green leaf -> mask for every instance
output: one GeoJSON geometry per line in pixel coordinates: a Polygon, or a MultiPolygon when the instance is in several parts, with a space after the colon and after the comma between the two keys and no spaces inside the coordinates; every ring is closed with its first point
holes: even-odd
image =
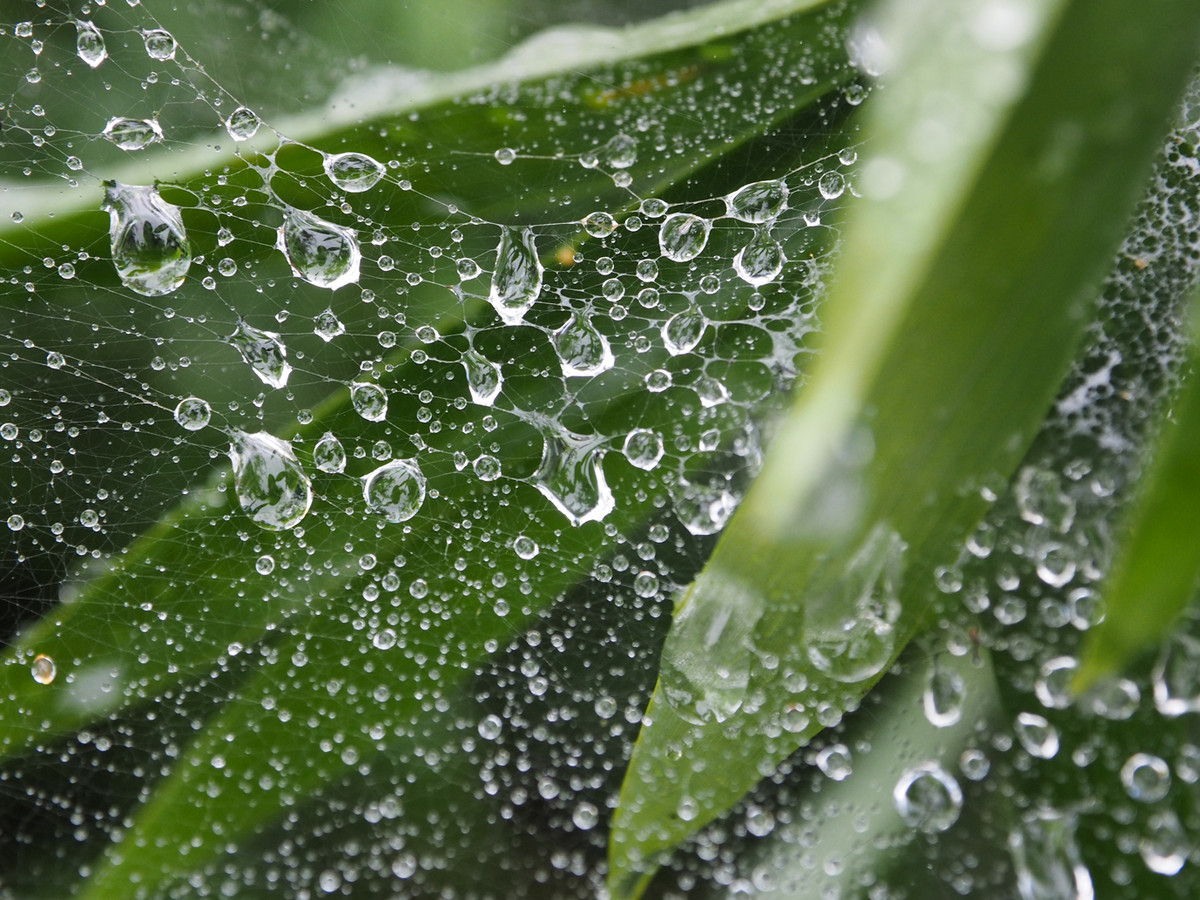
{"type": "MultiPolygon", "coordinates": [[[[1194,374],[1186,383],[1171,410],[1154,450],[1139,500],[1124,523],[1128,539],[1118,544],[1121,549],[1102,592],[1105,605],[1104,621],[1089,631],[1075,685],[1077,691],[1085,691],[1102,679],[1119,672],[1143,652],[1158,645],[1195,596],[1200,576],[1200,508],[1195,500],[1200,496],[1200,386],[1194,374]]],[[[1193,349],[1193,372],[1200,360],[1193,349]]]]}
{"type": "Polygon", "coordinates": [[[1113,251],[1195,56],[1200,11],[1179,5],[1155,7],[1131,29],[1125,4],[1088,1],[1032,4],[1002,40],[974,29],[985,3],[896,3],[883,14],[884,46],[897,71],[869,112],[870,153],[861,178],[866,200],[850,210],[842,255],[827,306],[824,347],[813,375],[778,433],[763,470],[704,571],[681,601],[664,653],[661,678],[625,781],[610,848],[610,885],[615,898],[638,896],[663,853],[728,808],[777,763],[859,700],[923,623],[932,604],[931,572],[954,562],[962,542],[988,506],[981,489],[1008,479],[1037,432],[1089,317],[1087,302],[1113,251]]]}

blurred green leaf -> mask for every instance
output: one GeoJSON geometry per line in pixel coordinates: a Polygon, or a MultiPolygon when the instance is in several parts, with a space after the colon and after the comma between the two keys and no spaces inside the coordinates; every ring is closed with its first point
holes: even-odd
{"type": "Polygon", "coordinates": [[[836,281],[828,300],[823,355],[769,452],[764,471],[731,522],[707,568],[682,599],[664,652],[661,677],[626,779],[610,845],[610,885],[615,898],[638,896],[663,853],[725,810],[795,748],[856,704],[925,620],[934,595],[928,572],[949,565],[988,504],[981,489],[1007,481],[1038,430],[1089,317],[1086,302],[1110,257],[1195,56],[1200,14],[1182,5],[1156,8],[1131,29],[1124,3],[1050,2],[1026,6],[1020,26],[1003,37],[974,30],[983,3],[896,3],[883,14],[884,55],[895,67],[885,98],[872,105],[870,157],[863,167],[864,201],[851,212],[836,281]]]}

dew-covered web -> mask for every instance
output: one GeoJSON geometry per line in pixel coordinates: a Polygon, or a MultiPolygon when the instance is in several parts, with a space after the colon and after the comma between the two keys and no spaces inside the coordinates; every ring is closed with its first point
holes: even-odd
{"type": "MultiPolygon", "coordinates": [[[[742,114],[714,107],[704,85],[740,47],[720,43],[661,68],[628,65],[517,84],[465,74],[452,90],[435,76],[343,59],[265,6],[215,4],[187,15],[127,3],[32,4],[0,33],[5,81],[0,179],[6,307],[0,416],[8,479],[5,618],[10,641],[39,628],[13,659],[37,691],[32,707],[12,696],[4,839],[19,864],[5,891],[65,890],[103,866],[102,848],[132,828],[141,802],[165,779],[191,784],[207,804],[254,787],[272,809],[235,836],[266,868],[205,862],[189,877],[204,890],[332,890],[361,876],[345,848],[369,840],[367,871],[380,890],[438,891],[454,867],[460,891],[490,892],[469,860],[492,857],[524,879],[602,877],[600,832],[646,700],[673,590],[690,580],[757,468],[767,425],[797,380],[836,233],[829,223],[854,179],[855,143],[832,125],[864,97],[862,86],[828,90],[801,129],[771,103],[815,81],[801,53],[782,70],[795,84],[742,114]],[[82,732],[47,731],[36,708],[51,691],[82,732]],[[546,832],[562,837],[553,855],[524,846],[546,832]],[[183,36],[216,23],[231,42],[183,36]],[[208,728],[223,747],[199,752],[192,742],[208,728]],[[508,820],[517,836],[493,836],[485,823],[508,820]],[[741,142],[766,132],[776,151],[741,142]],[[655,117],[662,93],[673,97],[670,116],[655,117]],[[421,811],[444,793],[450,810],[421,811]],[[406,92],[427,99],[410,113],[406,92]]],[[[510,52],[511,72],[522,72],[557,39],[539,38],[510,52]]]]}
{"type": "MultiPolygon", "coordinates": [[[[794,41],[788,20],[639,60],[591,63],[613,34],[576,28],[533,35],[544,9],[464,54],[475,67],[442,76],[347,52],[334,14],[272,4],[203,2],[185,9],[118,3],[11,5],[0,28],[0,278],[0,444],[6,452],[5,637],[0,897],[66,896],[99,877],[98,896],[595,896],[602,889],[607,826],[650,692],[674,597],[695,575],[757,470],[775,417],[803,376],[844,199],[854,193],[859,139],[846,117],[865,97],[864,81],[838,56],[847,17],[835,5],[794,41]]],[[[1179,305],[1198,263],[1197,146],[1194,91],[1107,283],[1087,343],[1038,441],[1012,482],[982,486],[995,505],[954,564],[925,574],[945,619],[912,657],[931,672],[920,701],[930,730],[954,726],[970,707],[960,675],[936,662],[989,651],[1004,687],[1002,708],[953,761],[922,761],[892,780],[905,835],[862,842],[861,857],[826,859],[813,826],[825,792],[870,768],[871,743],[853,725],[883,717],[873,693],[858,720],[835,702],[811,706],[827,730],[742,805],[691,841],[655,890],[682,897],[704,884],[736,896],[787,895],[851,871],[869,897],[932,896],[932,882],[964,894],[1016,883],[1096,883],[1098,896],[1137,896],[1144,874],[1179,872],[1198,813],[1182,789],[1200,780],[1200,753],[1178,717],[1194,710],[1200,642],[1180,636],[1151,670],[1078,701],[1065,692],[1080,638],[1102,613],[1095,587],[1110,563],[1115,523],[1154,423],[1179,382],[1184,340],[1179,305]],[[920,858],[929,885],[889,862],[882,845],[920,858]],[[1015,791],[1022,799],[1005,815],[981,813],[1015,791]],[[1002,849],[996,859],[975,852],[978,833],[1002,849]]]]}

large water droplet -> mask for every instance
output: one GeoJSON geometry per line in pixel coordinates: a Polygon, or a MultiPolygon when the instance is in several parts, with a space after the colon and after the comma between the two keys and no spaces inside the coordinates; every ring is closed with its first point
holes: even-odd
{"type": "Polygon", "coordinates": [[[618,133],[594,153],[600,166],[613,169],[626,169],[635,164],[637,159],[637,140],[626,133],[618,133]]]}
{"type": "Polygon", "coordinates": [[[343,472],[346,464],[346,454],[342,444],[337,437],[330,432],[326,432],[313,448],[313,462],[317,469],[324,472],[334,474],[343,472]]]}
{"type": "Polygon", "coordinates": [[[838,682],[858,683],[879,673],[889,663],[896,641],[895,626],[900,614],[899,592],[905,564],[906,544],[895,530],[882,523],[875,526],[846,566],[844,574],[823,594],[810,601],[806,643],[809,662],[838,682]]]}
{"type": "Polygon", "coordinates": [[[1075,837],[1075,818],[1056,810],[1038,810],[1027,817],[1020,827],[1009,835],[1008,844],[1013,857],[1017,876],[1017,885],[1021,900],[1094,900],[1094,890],[1090,873],[1082,862],[1075,837]]]}
{"type": "Polygon", "coordinates": [[[52,683],[55,679],[57,670],[54,660],[49,656],[42,654],[38,654],[34,659],[31,668],[31,673],[33,678],[38,684],[47,685],[52,683]]]}
{"type": "Polygon", "coordinates": [[[751,641],[754,628],[764,609],[763,596],[752,587],[718,569],[703,572],[678,609],[663,649],[660,676],[664,697],[680,717],[695,724],[725,721],[742,707],[746,696],[753,653],[751,641]]]}
{"type": "Polygon", "coordinates": [[[240,106],[232,112],[225,122],[226,130],[234,141],[242,142],[251,139],[257,132],[261,125],[261,120],[254,111],[244,106],[240,106]]]}
{"type": "Polygon", "coordinates": [[[196,397],[188,397],[179,402],[174,411],[174,418],[179,425],[188,431],[197,431],[207,426],[211,418],[211,408],[207,401],[196,397]]]}
{"type": "Polygon", "coordinates": [[[92,22],[80,20],[75,23],[77,28],[76,43],[76,51],[79,58],[92,68],[96,68],[107,58],[108,54],[102,34],[92,22]]]}
{"type": "Polygon", "coordinates": [[[124,150],[135,151],[162,140],[163,134],[161,127],[156,119],[137,119],[122,117],[112,117],[101,134],[116,146],[124,150]]]}
{"type": "Polygon", "coordinates": [[[896,808],[907,825],[927,833],[944,832],[956,822],[962,809],[963,795],[958,782],[936,762],[925,762],[913,767],[904,773],[894,787],[893,796],[896,808]]]}
{"type": "Polygon", "coordinates": [[[721,530],[736,509],[738,498],[730,488],[728,481],[721,475],[705,478],[690,479],[681,477],[672,492],[673,509],[678,519],[691,534],[698,535],[714,534],[721,530]]]}
{"type": "Polygon", "coordinates": [[[767,227],[759,227],[751,241],[736,254],[733,263],[734,270],[742,280],[756,287],[770,283],[779,275],[786,260],[781,246],[771,235],[767,227]]]}
{"type": "Polygon", "coordinates": [[[662,438],[654,431],[647,429],[640,428],[631,430],[627,435],[623,443],[623,452],[630,464],[638,468],[648,471],[653,470],[658,464],[664,453],[662,438]]]}
{"type": "Polygon", "coordinates": [[[1164,798],[1169,791],[1171,779],[1170,770],[1166,762],[1158,756],[1144,753],[1136,753],[1129,757],[1120,770],[1121,782],[1131,799],[1145,803],[1154,803],[1164,798]]]}
{"type": "Polygon", "coordinates": [[[474,403],[483,406],[492,406],[503,386],[503,376],[500,367],[473,349],[469,349],[463,355],[462,360],[466,373],[469,392],[474,403]]]}
{"type": "Polygon", "coordinates": [[[660,226],[658,239],[661,252],[664,257],[677,262],[685,262],[696,258],[705,248],[711,228],[711,221],[689,213],[675,213],[666,217],[660,226]]]}
{"type": "Polygon", "coordinates": [[[697,308],[691,306],[673,316],[663,325],[661,332],[665,347],[671,355],[678,355],[689,352],[699,344],[707,325],[706,319],[697,308]]]}
{"type": "Polygon", "coordinates": [[[385,167],[372,157],[356,152],[349,152],[338,154],[326,155],[324,159],[324,168],[327,175],[334,184],[343,190],[355,193],[366,191],[375,186],[386,172],[385,167]]]}
{"type": "Polygon", "coordinates": [[[533,477],[533,484],[575,525],[604,519],[616,504],[606,480],[601,463],[604,452],[602,439],[576,434],[549,420],[543,420],[542,425],[544,444],[541,462],[533,477]]]}
{"type": "Polygon", "coordinates": [[[1032,713],[1024,712],[1018,715],[1014,730],[1019,741],[1025,750],[1032,756],[1044,759],[1051,759],[1057,754],[1060,744],[1058,732],[1045,717],[1032,713]]]}
{"type": "Polygon", "coordinates": [[[146,52],[150,58],[161,61],[173,59],[176,53],[177,45],[175,38],[167,31],[163,29],[152,29],[143,32],[142,36],[146,52]]]}
{"type": "Polygon", "coordinates": [[[1157,711],[1166,716],[1175,717],[1191,712],[1200,712],[1200,640],[1183,633],[1177,633],[1168,639],[1161,652],[1152,673],[1153,692],[1157,711]]]}
{"type": "Polygon", "coordinates": [[[310,482],[293,453],[290,444],[265,432],[249,433],[234,430],[231,434],[230,456],[233,466],[235,491],[242,509],[254,522],[266,529],[274,531],[292,529],[305,517],[312,503],[313,495],[310,482]]]}
{"type": "Polygon", "coordinates": [[[598,374],[612,368],[615,361],[608,341],[591,323],[589,317],[577,313],[573,315],[564,326],[554,333],[553,342],[560,361],[564,376],[589,376],[598,374]]]}
{"type": "Polygon", "coordinates": [[[332,290],[359,281],[361,253],[357,237],[352,229],[336,225],[303,210],[289,209],[278,231],[277,246],[284,254],[294,274],[308,283],[332,290]]]}
{"type": "Polygon", "coordinates": [[[132,290],[144,296],[158,296],[171,293],[183,283],[191,263],[192,257],[179,208],[163,200],[155,187],[126,185],[111,181],[105,183],[103,208],[110,213],[110,247],[115,268],[122,282],[132,290]]]}
{"type": "Polygon", "coordinates": [[[285,387],[292,370],[286,359],[286,348],[278,333],[258,329],[249,325],[244,321],[239,321],[234,333],[228,339],[229,343],[238,350],[243,359],[263,383],[277,389],[285,387]]]}
{"type": "Polygon", "coordinates": [[[966,691],[965,681],[959,672],[951,668],[935,664],[931,671],[923,696],[923,707],[927,720],[933,725],[940,728],[954,725],[961,719],[966,691]]]}
{"type": "Polygon", "coordinates": [[[1155,812],[1150,818],[1145,835],[1139,843],[1139,852],[1147,867],[1153,872],[1167,876],[1176,875],[1182,868],[1192,851],[1192,841],[1184,830],[1175,812],[1170,810],[1155,812]]]}
{"type": "Polygon", "coordinates": [[[386,418],[388,403],[388,397],[386,391],[377,384],[356,382],[351,385],[351,399],[353,407],[361,417],[369,421],[381,421],[386,418]]]}
{"type": "Polygon", "coordinates": [[[771,222],[786,208],[789,195],[789,189],[783,180],[769,180],[748,184],[726,197],[727,215],[744,222],[756,224],[771,222]]]}
{"type": "Polygon", "coordinates": [[[314,333],[327,343],[345,332],[345,326],[337,317],[332,308],[328,308],[314,318],[314,333]]]}
{"type": "Polygon", "coordinates": [[[394,524],[413,518],[424,502],[426,490],[426,480],[415,459],[392,460],[363,477],[363,496],[369,508],[394,524]]]}
{"type": "Polygon", "coordinates": [[[511,325],[519,323],[541,294],[543,282],[543,267],[538,257],[533,232],[527,228],[522,231],[506,226],[502,231],[488,300],[495,309],[504,323],[511,325]]]}

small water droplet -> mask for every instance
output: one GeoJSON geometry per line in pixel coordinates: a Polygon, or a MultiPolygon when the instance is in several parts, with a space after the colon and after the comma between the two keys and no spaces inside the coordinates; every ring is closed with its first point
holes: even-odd
{"type": "Polygon", "coordinates": [[[1018,715],[1015,727],[1015,733],[1023,748],[1032,756],[1044,759],[1051,759],[1057,754],[1060,744],[1058,732],[1045,718],[1037,714],[1025,712],[1018,715]]]}
{"type": "Polygon", "coordinates": [[[76,45],[76,50],[78,57],[93,69],[99,66],[107,58],[108,54],[103,37],[99,30],[92,22],[80,20],[75,23],[77,28],[76,45]]]}
{"type": "Polygon", "coordinates": [[[787,184],[781,180],[767,180],[746,185],[726,197],[727,215],[732,218],[752,224],[761,224],[773,221],[786,208],[789,192],[787,184]]]}
{"type": "Polygon", "coordinates": [[[519,535],[513,542],[513,547],[514,551],[520,558],[528,560],[537,556],[540,551],[539,545],[530,537],[523,535],[519,535]]]}
{"type": "Polygon", "coordinates": [[[502,165],[509,165],[516,160],[516,152],[511,148],[504,147],[497,149],[494,153],[494,158],[502,165]]]}
{"type": "Polygon", "coordinates": [[[1171,781],[1170,770],[1166,762],[1159,757],[1145,753],[1136,753],[1129,757],[1120,770],[1120,780],[1130,798],[1141,803],[1154,803],[1162,799],[1167,795],[1171,781]]]}
{"type": "Polygon", "coordinates": [[[923,706],[926,718],[935,727],[942,728],[954,725],[961,719],[966,692],[965,682],[961,674],[952,668],[935,664],[931,670],[923,696],[923,706]]]}
{"type": "Polygon", "coordinates": [[[604,238],[617,229],[618,223],[610,213],[598,211],[590,214],[583,219],[582,224],[586,232],[594,238],[604,238]]]}
{"type": "Polygon", "coordinates": [[[818,189],[822,197],[827,200],[831,200],[839,198],[845,190],[845,182],[843,176],[838,171],[829,171],[822,175],[818,182],[818,189]]]}
{"type": "Polygon", "coordinates": [[[497,716],[493,714],[489,714],[482,719],[478,726],[478,731],[481,737],[487,740],[494,740],[499,737],[502,731],[502,720],[497,716]]]}
{"type": "Polygon", "coordinates": [[[388,406],[388,397],[386,391],[377,384],[356,382],[351,385],[351,399],[353,407],[361,417],[369,421],[383,421],[386,417],[388,406]]]}
{"type": "Polygon", "coordinates": [[[1047,661],[1041,668],[1035,686],[1035,694],[1044,707],[1058,709],[1068,707],[1073,700],[1071,684],[1078,667],[1077,661],[1071,656],[1060,656],[1047,661]]]}
{"type": "Polygon", "coordinates": [[[238,106],[225,121],[226,130],[234,141],[241,142],[251,139],[257,132],[261,125],[261,120],[255,112],[244,106],[238,106]]]}
{"type": "Polygon", "coordinates": [[[469,349],[463,355],[462,360],[466,373],[469,392],[474,403],[483,406],[492,406],[503,386],[503,377],[500,367],[473,349],[469,349]]]}
{"type": "Polygon", "coordinates": [[[685,262],[696,258],[705,248],[711,228],[711,221],[689,213],[675,213],[666,217],[660,226],[658,238],[660,249],[663,256],[675,262],[685,262]]]}
{"type": "Polygon", "coordinates": [[[389,461],[362,478],[363,496],[369,508],[391,522],[398,523],[412,518],[419,510],[424,502],[426,491],[426,480],[415,459],[401,459],[389,461]]]}
{"type": "Polygon", "coordinates": [[[615,507],[615,500],[606,480],[601,463],[604,455],[603,441],[599,438],[576,434],[547,419],[541,422],[544,444],[541,462],[533,477],[534,486],[577,527],[585,522],[603,520],[615,507]]]}
{"type": "Polygon", "coordinates": [[[233,464],[235,492],[242,510],[256,523],[266,529],[276,531],[292,529],[305,517],[312,503],[313,495],[310,482],[293,453],[290,444],[265,432],[249,433],[234,430],[231,434],[230,456],[233,464]]]}
{"type": "Polygon", "coordinates": [[[699,344],[707,326],[707,321],[701,312],[693,306],[691,306],[673,316],[663,325],[661,332],[665,348],[672,355],[680,355],[691,351],[699,344]]]}
{"type": "Polygon", "coordinates": [[[114,265],[122,282],[133,291],[144,296],[161,296],[176,290],[184,281],[192,260],[191,253],[179,208],[163,200],[154,186],[132,186],[110,181],[105,183],[103,208],[110,213],[110,245],[114,265]]]}
{"type": "Polygon", "coordinates": [[[18,532],[24,529],[25,523],[24,519],[21,515],[13,513],[15,514],[10,515],[6,521],[6,525],[11,532],[18,532]]]}
{"type": "Polygon", "coordinates": [[[395,646],[397,642],[397,636],[394,630],[390,628],[385,628],[375,633],[372,639],[372,643],[375,648],[381,650],[388,650],[395,646]]]}
{"type": "Polygon", "coordinates": [[[237,350],[256,375],[264,384],[277,389],[285,387],[292,369],[287,360],[287,351],[278,333],[258,329],[249,325],[244,321],[239,321],[234,333],[228,338],[228,342],[237,350]]]}
{"type": "Polygon", "coordinates": [[[314,333],[327,343],[345,332],[345,326],[337,317],[332,308],[328,308],[314,318],[314,333]]]}
{"type": "Polygon", "coordinates": [[[473,258],[465,257],[458,260],[456,264],[456,270],[460,279],[464,281],[468,281],[478,277],[482,270],[478,263],[473,258]]]}
{"type": "Polygon", "coordinates": [[[626,133],[619,133],[594,152],[597,163],[611,169],[626,169],[635,164],[637,159],[637,140],[626,133]]]}
{"type": "Polygon", "coordinates": [[[895,785],[893,795],[896,808],[904,822],[909,826],[930,834],[946,831],[956,822],[962,809],[963,799],[962,791],[957,781],[936,762],[924,762],[907,770],[895,785]]]}
{"type": "Polygon", "coordinates": [[[839,742],[819,750],[815,760],[822,773],[832,780],[837,781],[843,781],[852,774],[852,758],[849,748],[839,742]]]}
{"type": "Polygon", "coordinates": [[[472,464],[472,468],[475,474],[481,481],[488,482],[494,481],[498,479],[502,472],[501,462],[495,456],[488,454],[483,454],[476,458],[472,464]]]}
{"type": "Polygon", "coordinates": [[[564,376],[592,376],[612,368],[615,360],[608,341],[592,324],[588,317],[577,313],[573,315],[564,326],[554,333],[553,341],[564,376]]]}
{"type": "Polygon", "coordinates": [[[211,418],[211,408],[207,401],[196,397],[188,397],[180,401],[175,408],[174,415],[175,420],[180,426],[189,431],[197,431],[208,425],[211,418]]]}
{"type": "Polygon", "coordinates": [[[648,471],[653,470],[662,458],[664,453],[662,438],[654,431],[642,428],[632,430],[627,434],[623,444],[623,453],[632,466],[648,471]]]}
{"type": "Polygon", "coordinates": [[[543,267],[538,257],[534,235],[531,229],[519,230],[506,226],[502,230],[488,300],[505,324],[513,325],[520,322],[539,297],[543,284],[543,267]]]}
{"type": "Polygon", "coordinates": [[[781,246],[771,235],[767,227],[760,227],[748,244],[738,251],[733,262],[733,267],[737,275],[744,281],[756,287],[770,283],[779,275],[786,260],[781,246]]]}
{"type": "Polygon", "coordinates": [[[313,448],[313,462],[317,469],[324,472],[334,474],[343,472],[346,465],[346,453],[339,439],[331,432],[326,432],[313,448]]]}
{"type": "Polygon", "coordinates": [[[1013,486],[1013,493],[1021,518],[1034,525],[1043,525],[1060,534],[1065,534],[1074,522],[1076,507],[1075,500],[1062,490],[1059,476],[1052,471],[1031,466],[1025,466],[1020,470],[1013,486]]]}
{"type": "Polygon", "coordinates": [[[370,156],[355,152],[326,155],[324,159],[324,169],[330,180],[338,187],[345,191],[355,193],[364,192],[375,186],[386,172],[385,167],[370,156]]]}
{"type": "Polygon", "coordinates": [[[305,281],[318,287],[334,290],[359,280],[361,255],[358,238],[352,229],[336,225],[303,210],[289,209],[278,231],[277,247],[285,256],[294,274],[305,281]]]}
{"type": "Polygon", "coordinates": [[[146,52],[150,58],[161,61],[169,60],[175,57],[177,46],[175,38],[167,31],[163,29],[152,29],[144,31],[142,35],[146,52]]]}
{"type": "Polygon", "coordinates": [[[44,685],[49,685],[55,680],[56,674],[56,664],[52,658],[43,654],[38,654],[34,659],[31,668],[32,677],[38,683],[44,685]]]}

